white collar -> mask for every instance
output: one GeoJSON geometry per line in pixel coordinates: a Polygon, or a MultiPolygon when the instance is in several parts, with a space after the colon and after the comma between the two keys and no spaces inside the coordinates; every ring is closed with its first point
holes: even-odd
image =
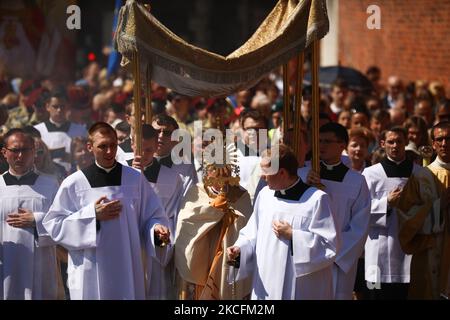
{"type": "Polygon", "coordinates": [[[298,179],[291,185],[285,189],[279,190],[282,195],[285,195],[286,194],[286,190],[288,190],[295,186],[298,182],[299,182],[300,178],[299,176],[298,179]]]}
{"type": "Polygon", "coordinates": [[[344,109],[339,107],[334,103],[335,102],[331,103],[330,108],[332,112],[336,114],[340,113],[340,112],[344,109]]]}
{"type": "Polygon", "coordinates": [[[396,161],[391,158],[388,156],[387,155],[387,159],[391,161],[392,162],[396,163],[398,165],[402,163],[402,162],[406,160],[407,159],[404,159],[400,161],[396,161]]]}
{"type": "Polygon", "coordinates": [[[117,163],[116,161],[115,164],[112,166],[114,167],[109,168],[105,168],[98,164],[98,163],[95,159],[95,162],[96,166],[105,171],[108,173],[110,172],[116,167],[117,163]]]}
{"type": "Polygon", "coordinates": [[[32,168],[24,174],[20,175],[14,174],[11,172],[11,169],[8,169],[9,174],[14,177],[18,179],[20,179],[24,176],[25,176],[31,172],[34,171],[34,168],[32,168]]]}
{"type": "Polygon", "coordinates": [[[59,128],[63,126],[64,125],[64,121],[63,123],[58,123],[54,121],[50,118],[49,117],[49,122],[53,124],[57,127],[59,128]]]}
{"type": "Polygon", "coordinates": [[[450,163],[446,163],[442,161],[439,157],[438,155],[433,163],[434,164],[437,166],[438,166],[445,169],[450,170],[450,163]]]}
{"type": "Polygon", "coordinates": [[[332,170],[343,162],[340,161],[338,163],[329,165],[330,164],[327,164],[323,161],[320,162],[328,169],[326,170],[332,170]]]}

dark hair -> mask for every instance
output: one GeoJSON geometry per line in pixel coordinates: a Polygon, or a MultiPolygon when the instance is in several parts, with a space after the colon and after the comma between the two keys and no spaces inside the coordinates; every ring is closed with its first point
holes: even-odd
{"type": "Polygon", "coordinates": [[[371,66],[366,70],[366,74],[377,73],[381,73],[381,71],[379,67],[377,66],[371,66]]]}
{"type": "Polygon", "coordinates": [[[131,127],[128,123],[127,121],[122,121],[116,125],[115,128],[116,130],[124,132],[128,135],[130,134],[131,127]]]}
{"type": "Polygon", "coordinates": [[[297,176],[297,172],[299,164],[296,156],[290,147],[284,144],[275,144],[271,149],[267,149],[262,155],[264,157],[270,157],[270,158],[278,156],[279,160],[279,169],[285,169],[290,176],[297,176]],[[275,150],[278,149],[278,152],[275,150]]]}
{"type": "Polygon", "coordinates": [[[266,128],[268,128],[268,119],[260,112],[261,111],[249,109],[251,110],[246,110],[241,113],[240,118],[240,123],[242,128],[244,128],[244,126],[243,126],[246,119],[249,118],[253,119],[255,121],[259,121],[263,122],[266,128]]]}
{"type": "Polygon", "coordinates": [[[179,126],[175,119],[172,117],[165,114],[159,114],[155,116],[154,115],[153,122],[155,122],[161,126],[172,126],[174,129],[175,130],[179,128],[179,126]]]}
{"type": "Polygon", "coordinates": [[[348,83],[344,80],[340,78],[338,78],[332,83],[331,87],[332,91],[335,87],[346,89],[348,89],[348,83]]]}
{"type": "MultiPolygon", "coordinates": [[[[407,132],[404,127],[399,126],[395,126],[391,128],[386,130],[386,133],[391,132],[397,133],[399,135],[403,135],[407,144],[408,140],[408,136],[407,132]]],[[[386,138],[386,134],[384,138],[383,140],[387,139],[386,138]]]]}
{"type": "Polygon", "coordinates": [[[330,132],[334,133],[337,138],[342,141],[347,145],[348,145],[349,139],[348,133],[346,128],[340,124],[334,122],[330,122],[320,127],[319,132],[319,133],[323,133],[330,132]]]}
{"type": "Polygon", "coordinates": [[[41,138],[41,134],[40,131],[33,126],[29,125],[27,125],[22,128],[25,133],[28,134],[34,138],[41,138]]]}
{"type": "Polygon", "coordinates": [[[449,121],[445,120],[447,121],[442,121],[434,125],[431,130],[431,138],[434,142],[435,135],[434,137],[434,131],[437,129],[441,129],[450,128],[450,121],[449,121]]]}
{"type": "Polygon", "coordinates": [[[91,144],[93,142],[92,138],[95,133],[99,132],[102,134],[112,134],[117,140],[117,134],[113,127],[107,123],[105,122],[96,122],[89,128],[88,133],[88,140],[91,144]]]}
{"type": "Polygon", "coordinates": [[[381,122],[385,119],[389,119],[390,121],[390,115],[388,111],[384,109],[376,109],[372,114],[371,119],[373,119],[377,120],[381,122]]]}
{"type": "Polygon", "coordinates": [[[40,109],[45,108],[46,105],[50,99],[51,95],[49,91],[47,90],[43,90],[37,99],[34,104],[36,108],[40,109]]]}
{"type": "MultiPolygon", "coordinates": [[[[319,122],[322,119],[324,119],[328,121],[328,123],[332,121],[328,113],[324,112],[320,112],[319,115],[319,122]]],[[[312,118],[311,116],[308,120],[307,125],[307,130],[310,131],[312,130],[312,118]]],[[[342,111],[346,111],[348,110],[344,110],[342,111]]],[[[349,109],[348,111],[350,112],[349,109]]]]}
{"type": "Polygon", "coordinates": [[[110,110],[117,114],[121,113],[125,113],[125,109],[123,105],[122,104],[112,103],[110,107],[110,110]]]}
{"type": "Polygon", "coordinates": [[[404,127],[408,134],[408,130],[412,127],[416,127],[419,129],[420,139],[420,145],[416,146],[418,147],[429,144],[429,139],[428,134],[427,125],[425,121],[422,117],[418,116],[410,116],[404,123],[404,127]]]}
{"type": "Polygon", "coordinates": [[[158,133],[156,129],[154,129],[151,125],[147,124],[143,124],[142,127],[142,139],[146,140],[153,139],[157,139],[158,135],[158,133]]]}
{"type": "Polygon", "coordinates": [[[67,100],[67,95],[65,90],[64,87],[59,87],[49,93],[48,100],[49,100],[52,98],[56,98],[64,100],[67,100]]]}
{"type": "Polygon", "coordinates": [[[8,145],[8,141],[11,136],[18,135],[23,135],[27,141],[27,142],[31,144],[32,148],[34,148],[34,140],[32,136],[24,130],[20,128],[11,128],[3,137],[3,146],[6,148],[8,145]]]}

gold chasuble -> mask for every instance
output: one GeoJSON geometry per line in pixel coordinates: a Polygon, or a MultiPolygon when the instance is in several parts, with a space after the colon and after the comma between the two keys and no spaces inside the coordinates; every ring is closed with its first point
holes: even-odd
{"type": "Polygon", "coordinates": [[[251,292],[251,278],[233,283],[233,279],[226,255],[224,251],[236,241],[240,229],[244,227],[252,212],[252,208],[248,192],[238,187],[231,187],[226,198],[220,194],[212,200],[205,190],[202,183],[189,189],[178,217],[175,244],[175,264],[178,271],[177,287],[180,299],[195,300],[242,299],[251,292]]]}
{"type": "Polygon", "coordinates": [[[449,207],[442,198],[446,197],[446,193],[449,187],[450,175],[449,164],[444,164],[437,160],[410,178],[399,201],[399,219],[400,227],[399,237],[402,248],[407,254],[412,254],[411,269],[411,275],[409,299],[436,299],[449,296],[450,290],[449,282],[450,240],[449,207]]]}

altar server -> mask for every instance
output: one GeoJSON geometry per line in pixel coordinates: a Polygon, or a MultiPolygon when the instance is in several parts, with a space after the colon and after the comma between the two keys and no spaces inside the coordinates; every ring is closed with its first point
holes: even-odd
{"type": "MultiPolygon", "coordinates": [[[[175,236],[176,222],[183,190],[183,183],[180,175],[166,166],[160,165],[158,161],[153,155],[157,148],[158,133],[151,125],[145,124],[142,127],[142,155],[135,155],[133,159],[127,161],[127,163],[137,169],[142,171],[162,203],[169,222],[169,228],[171,236],[171,242],[173,243],[175,236]]],[[[147,297],[151,299],[175,299],[174,282],[174,271],[172,259],[163,263],[154,258],[150,257],[147,262],[152,264],[151,273],[147,275],[147,280],[149,284],[147,287],[147,297]]],[[[132,147],[136,154],[136,146],[133,142],[132,147]]]]}
{"type": "Polygon", "coordinates": [[[334,267],[334,290],[336,299],[351,300],[356,276],[358,260],[363,251],[368,232],[370,213],[370,198],[368,188],[364,177],[359,173],[350,169],[341,162],[341,156],[348,143],[349,138],[347,131],[342,125],[335,123],[327,123],[321,127],[319,132],[320,164],[320,176],[307,167],[299,169],[299,174],[301,178],[314,185],[323,184],[325,192],[330,196],[332,210],[337,220],[337,224],[342,240],[342,246],[337,255],[334,267]]]}
{"type": "Polygon", "coordinates": [[[68,285],[72,299],[145,299],[145,282],[142,251],[148,256],[155,256],[163,261],[170,245],[163,248],[156,247],[168,241],[170,233],[167,227],[168,221],[160,201],[144,176],[136,170],[116,162],[117,138],[115,130],[108,124],[100,122],[93,125],[89,131],[88,150],[93,153],[95,160],[94,164],[69,176],[63,182],[48,213],[44,218],[43,224],[53,240],[67,249],[69,253],[68,268],[68,285]]]}
{"type": "Polygon", "coordinates": [[[235,279],[240,279],[254,273],[251,299],[332,299],[334,295],[332,281],[333,266],[339,246],[339,236],[334,218],[330,208],[330,199],[327,194],[313,187],[306,185],[297,174],[298,162],[293,152],[287,146],[279,145],[279,152],[273,152],[277,147],[262,157],[261,168],[268,185],[262,189],[256,200],[253,213],[248,223],[240,232],[239,237],[235,244],[227,249],[227,255],[230,260],[238,260],[239,267],[235,279]],[[275,173],[271,169],[271,162],[279,156],[279,169],[275,173]]]}
{"type": "Polygon", "coordinates": [[[12,129],[4,136],[4,145],[2,152],[9,165],[9,170],[0,176],[0,294],[0,299],[28,300],[33,299],[56,299],[58,286],[55,247],[42,224],[43,216],[48,210],[58,189],[57,181],[53,178],[34,171],[35,146],[33,138],[20,129],[12,129]]]}
{"type": "Polygon", "coordinates": [[[41,133],[41,137],[49,149],[53,160],[64,167],[67,173],[69,172],[71,167],[70,158],[71,146],[71,142],[74,137],[86,137],[87,133],[86,128],[82,125],[69,122],[66,117],[67,102],[64,94],[58,92],[54,92],[50,94],[46,103],[46,108],[49,113],[49,120],[38,124],[34,127],[41,133]]]}
{"type": "Polygon", "coordinates": [[[362,173],[366,178],[372,198],[371,213],[371,220],[368,238],[365,247],[365,280],[372,283],[369,298],[378,299],[406,299],[410,280],[410,268],[411,256],[404,254],[399,241],[399,235],[397,205],[403,189],[411,175],[421,168],[406,157],[405,147],[408,140],[406,130],[400,127],[393,127],[385,133],[384,139],[380,140],[381,146],[385,150],[386,155],[381,162],[365,169],[362,173]]]}

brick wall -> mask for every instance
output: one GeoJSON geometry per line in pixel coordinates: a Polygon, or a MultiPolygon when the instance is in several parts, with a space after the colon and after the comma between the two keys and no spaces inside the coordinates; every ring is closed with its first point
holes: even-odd
{"type": "Polygon", "coordinates": [[[389,75],[399,75],[405,82],[422,79],[430,81],[438,80],[444,83],[449,97],[450,95],[450,0],[413,0],[339,0],[339,45],[338,54],[341,65],[350,65],[364,72],[371,65],[378,65],[382,70],[382,75],[384,84],[389,75]],[[369,30],[366,25],[366,21],[369,16],[366,12],[368,5],[377,4],[381,10],[381,29],[369,30]]]}

